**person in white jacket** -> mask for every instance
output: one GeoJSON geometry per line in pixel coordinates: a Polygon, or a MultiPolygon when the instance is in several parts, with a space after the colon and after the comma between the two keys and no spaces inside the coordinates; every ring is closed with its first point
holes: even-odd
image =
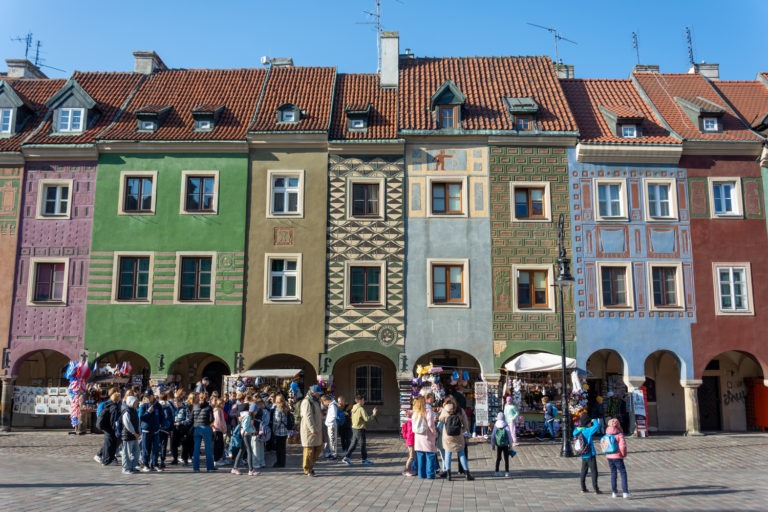
{"type": "Polygon", "coordinates": [[[329,460],[337,460],[338,458],[337,446],[338,432],[338,425],[337,421],[338,413],[338,404],[332,396],[328,395],[323,395],[321,399],[323,406],[327,408],[326,416],[324,422],[327,434],[327,442],[325,451],[326,453],[325,457],[329,460]]]}
{"type": "Polygon", "coordinates": [[[507,396],[506,401],[503,412],[504,412],[504,418],[511,432],[512,446],[518,446],[519,444],[517,440],[516,429],[516,421],[519,415],[519,411],[513,402],[512,396],[507,396]]]}

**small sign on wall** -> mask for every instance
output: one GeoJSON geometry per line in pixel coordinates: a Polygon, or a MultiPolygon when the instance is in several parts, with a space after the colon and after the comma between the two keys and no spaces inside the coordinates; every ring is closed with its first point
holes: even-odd
{"type": "Polygon", "coordinates": [[[293,228],[283,227],[275,227],[274,230],[274,246],[294,246],[294,232],[293,228]]]}

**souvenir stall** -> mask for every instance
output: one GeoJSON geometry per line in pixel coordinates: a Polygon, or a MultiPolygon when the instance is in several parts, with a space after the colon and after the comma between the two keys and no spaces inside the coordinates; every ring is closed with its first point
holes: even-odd
{"type": "Polygon", "coordinates": [[[279,389],[287,389],[289,394],[289,398],[293,398],[296,402],[304,396],[305,387],[303,370],[294,368],[292,369],[259,369],[246,371],[233,375],[224,376],[223,381],[223,387],[225,394],[231,391],[244,392],[249,388],[257,389],[255,388],[273,387],[279,389]]]}

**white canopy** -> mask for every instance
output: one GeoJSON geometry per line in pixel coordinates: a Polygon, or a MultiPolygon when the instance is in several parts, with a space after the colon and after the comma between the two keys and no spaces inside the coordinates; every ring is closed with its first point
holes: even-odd
{"type": "Polygon", "coordinates": [[[254,370],[249,370],[236,375],[242,377],[249,377],[253,378],[257,377],[268,378],[292,378],[303,370],[299,369],[256,369],[254,370]]]}
{"type": "MultiPolygon", "coordinates": [[[[519,373],[557,371],[562,370],[562,362],[561,355],[557,355],[543,352],[534,352],[530,353],[523,353],[505,364],[504,367],[507,371],[519,373]]],[[[576,369],[576,359],[566,358],[566,365],[568,369],[576,369]]]]}

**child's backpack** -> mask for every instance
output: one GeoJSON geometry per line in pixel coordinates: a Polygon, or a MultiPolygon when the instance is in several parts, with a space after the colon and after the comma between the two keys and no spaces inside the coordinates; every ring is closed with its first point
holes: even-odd
{"type": "Polygon", "coordinates": [[[241,424],[237,424],[232,431],[229,448],[229,452],[232,454],[236,453],[241,447],[243,443],[243,440],[241,430],[241,424]]]}
{"type": "Polygon", "coordinates": [[[550,408],[550,413],[553,419],[557,418],[558,413],[558,409],[557,408],[554,404],[550,403],[548,405],[550,408]]]}
{"type": "Polygon", "coordinates": [[[426,419],[423,414],[414,415],[411,421],[412,423],[412,427],[411,429],[414,434],[425,434],[428,427],[426,419]]]}
{"type": "Polygon", "coordinates": [[[579,430],[573,438],[572,443],[572,448],[575,455],[586,455],[590,453],[590,446],[582,432],[579,430]]]}
{"type": "Polygon", "coordinates": [[[619,451],[618,442],[615,435],[611,434],[605,434],[600,440],[600,446],[603,453],[607,455],[616,453],[619,451]]]}
{"type": "Polygon", "coordinates": [[[336,419],[337,426],[341,426],[345,423],[346,419],[346,416],[343,408],[337,406],[336,419]]]}
{"type": "Polygon", "coordinates": [[[495,445],[502,448],[509,447],[509,439],[508,432],[506,427],[502,428],[497,427],[495,435],[495,445]]]}
{"type": "Polygon", "coordinates": [[[250,414],[246,414],[248,415],[243,415],[241,421],[240,419],[239,425],[243,434],[254,434],[255,430],[250,414]]]}
{"type": "Polygon", "coordinates": [[[446,430],[447,435],[452,436],[456,436],[461,435],[462,428],[461,419],[458,414],[454,413],[454,414],[449,415],[445,422],[446,430]]]}

